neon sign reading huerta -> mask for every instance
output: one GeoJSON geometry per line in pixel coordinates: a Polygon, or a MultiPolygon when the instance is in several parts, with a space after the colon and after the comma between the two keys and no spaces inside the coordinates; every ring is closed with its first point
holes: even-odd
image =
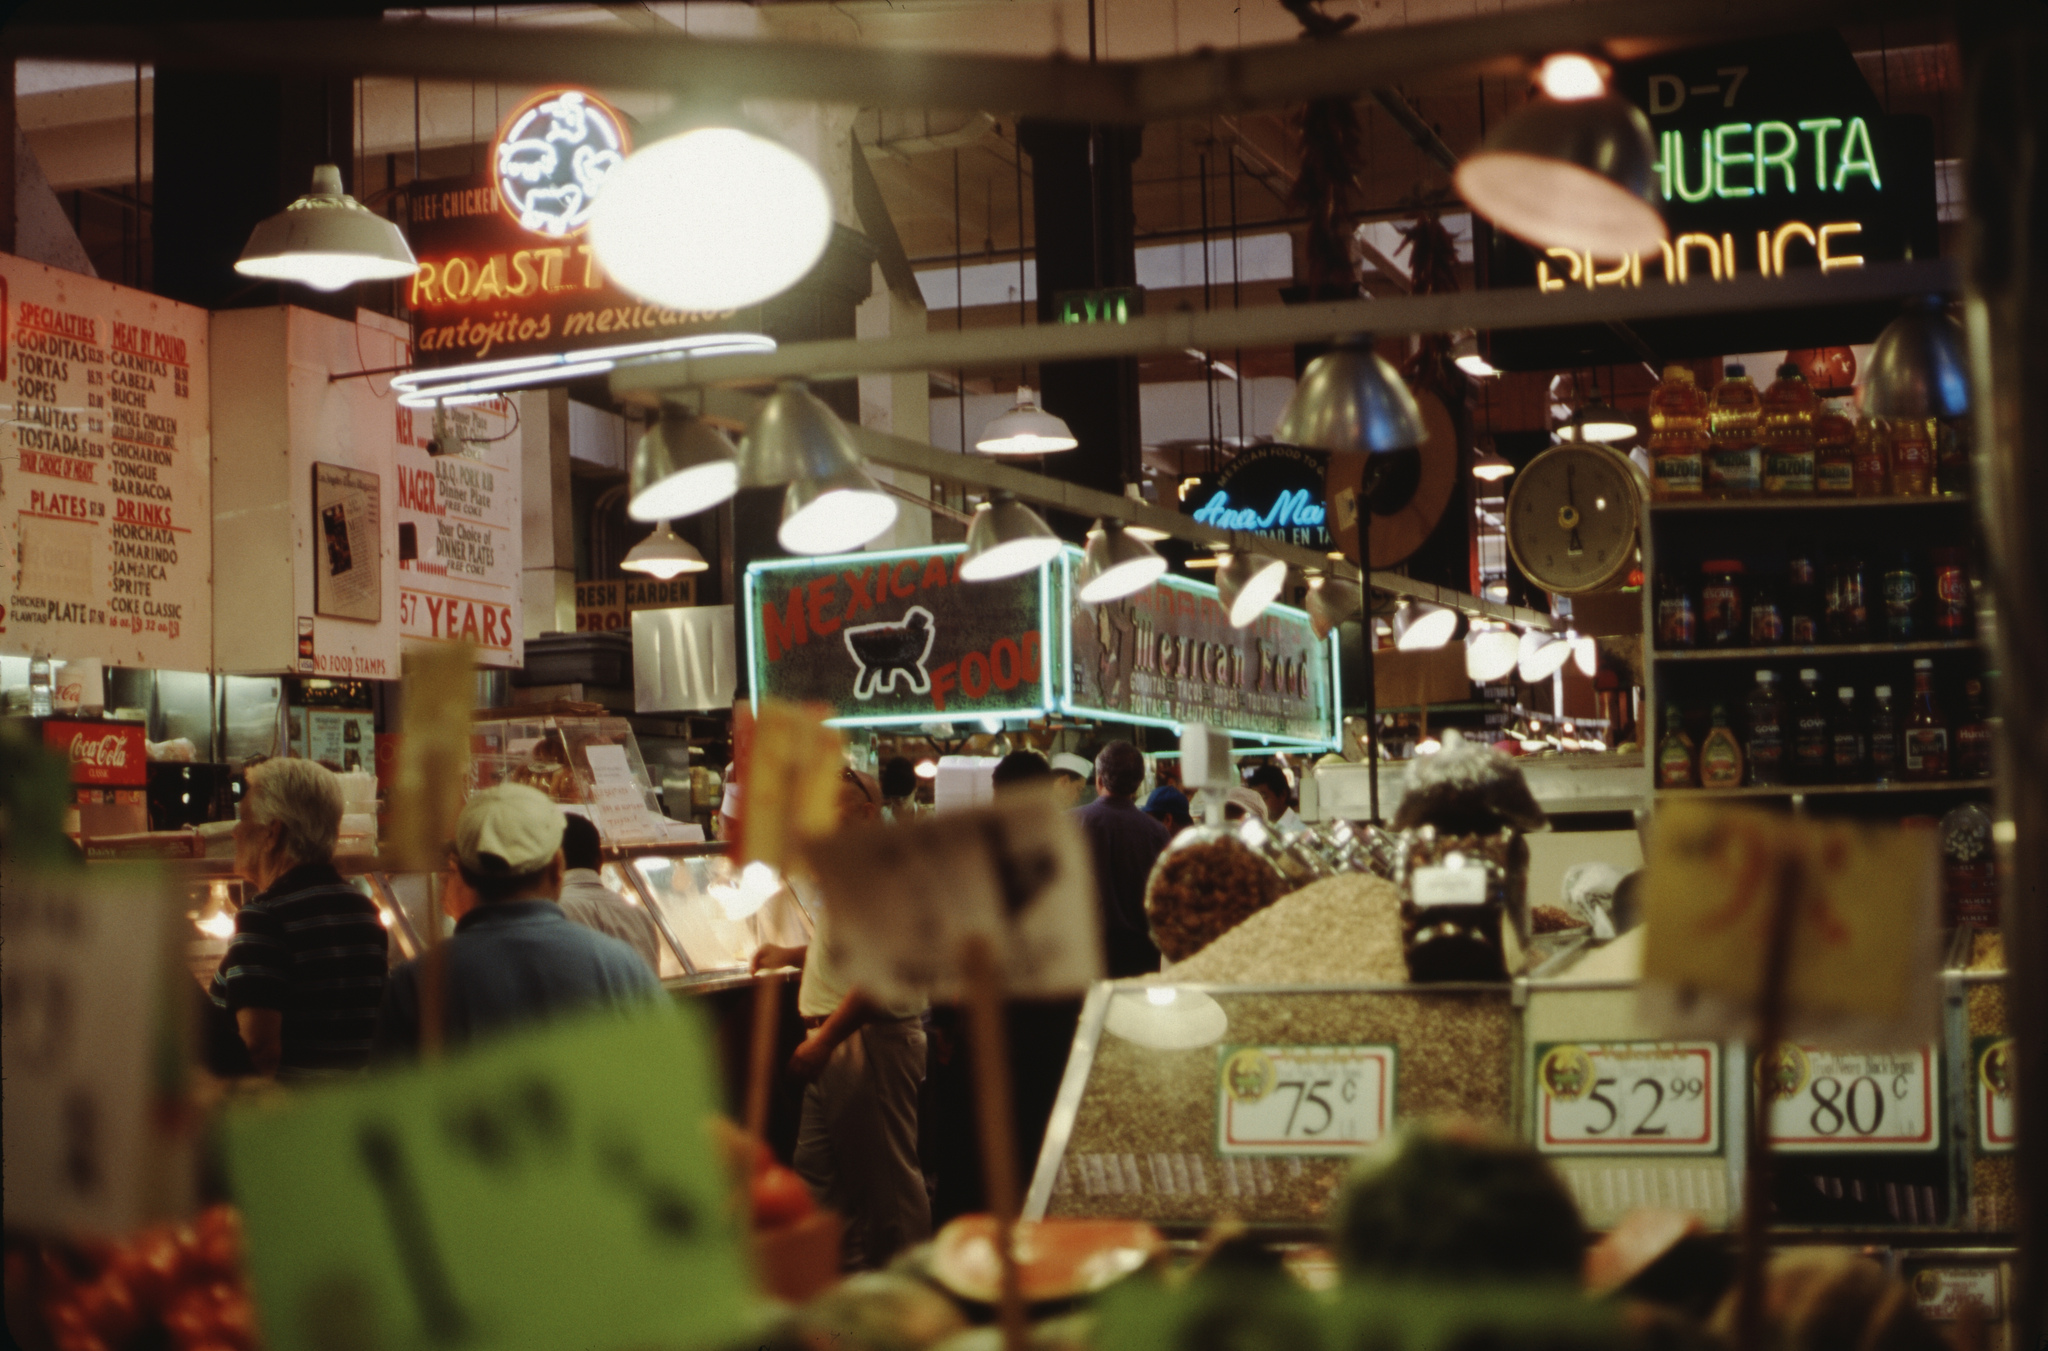
{"type": "Polygon", "coordinates": [[[1767,195],[1780,182],[1785,193],[1798,193],[1802,186],[1802,166],[1811,163],[1811,188],[1821,192],[1843,192],[1855,178],[1866,179],[1873,190],[1883,190],[1865,118],[1805,118],[1794,125],[1781,121],[1731,122],[1699,132],[1698,179],[1693,183],[1687,167],[1687,133],[1672,128],[1659,137],[1659,162],[1654,165],[1665,201],[1701,202],[1712,196],[1728,200],[1767,195]],[[1811,155],[1801,155],[1803,131],[1811,155]]]}
{"type": "Polygon", "coordinates": [[[1293,528],[1320,528],[1325,525],[1326,506],[1305,489],[1282,490],[1264,515],[1253,507],[1231,507],[1228,491],[1219,490],[1191,515],[1194,521],[1220,529],[1244,531],[1263,531],[1293,528]]]}

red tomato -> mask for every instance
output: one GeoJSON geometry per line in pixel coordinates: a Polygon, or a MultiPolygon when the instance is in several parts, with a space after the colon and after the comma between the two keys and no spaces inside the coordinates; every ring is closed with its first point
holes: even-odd
{"type": "Polygon", "coordinates": [[[108,1346],[105,1340],[87,1329],[61,1335],[56,1338],[57,1351],[108,1351],[108,1346]]]}
{"type": "Polygon", "coordinates": [[[216,1303],[217,1324],[220,1336],[238,1351],[254,1351],[258,1340],[255,1311],[247,1296],[237,1292],[216,1303]]]}
{"type": "Polygon", "coordinates": [[[209,1271],[224,1276],[233,1276],[239,1271],[241,1258],[242,1228],[239,1213],[232,1207],[221,1205],[209,1209],[200,1216],[195,1227],[195,1250],[198,1262],[209,1271]]]}
{"type": "Polygon", "coordinates": [[[178,1284],[186,1263],[186,1257],[174,1232],[167,1227],[144,1231],[134,1244],[116,1259],[112,1269],[129,1284],[139,1307],[152,1308],[160,1306],[178,1284]]]}
{"type": "Polygon", "coordinates": [[[140,1322],[133,1292],[117,1272],[111,1270],[95,1281],[79,1289],[77,1301],[90,1328],[110,1344],[120,1344],[134,1334],[140,1322]]]}
{"type": "Polygon", "coordinates": [[[216,1304],[204,1289],[187,1287],[176,1294],[163,1313],[163,1323],[179,1347],[188,1348],[198,1342],[214,1338],[218,1327],[216,1304]]]}
{"type": "Polygon", "coordinates": [[[751,1191],[755,1227],[759,1229],[779,1228],[805,1218],[815,1210],[815,1202],[804,1182],[793,1170],[779,1166],[773,1166],[753,1180],[751,1191]]]}

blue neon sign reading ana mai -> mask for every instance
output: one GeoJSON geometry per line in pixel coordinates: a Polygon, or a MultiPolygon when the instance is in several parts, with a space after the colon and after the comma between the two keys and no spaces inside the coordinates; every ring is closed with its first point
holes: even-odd
{"type": "Polygon", "coordinates": [[[1697,203],[1711,196],[1728,199],[1767,195],[1775,182],[1787,193],[1798,193],[1808,180],[1814,191],[1842,193],[1853,178],[1865,178],[1873,190],[1883,190],[1866,119],[1829,117],[1802,119],[1795,125],[1780,121],[1726,123],[1699,131],[1698,182],[1687,167],[1687,133],[1670,128],[1660,135],[1658,172],[1663,199],[1697,203]],[[1811,179],[1806,179],[1801,167],[1811,162],[1811,179]],[[1801,155],[1803,131],[1809,153],[1801,155]]]}
{"type": "Polygon", "coordinates": [[[1220,529],[1247,531],[1261,531],[1294,528],[1321,528],[1325,524],[1326,506],[1305,489],[1290,489],[1280,493],[1269,510],[1262,515],[1255,507],[1231,507],[1228,492],[1219,490],[1203,505],[1193,513],[1192,520],[1220,529]]]}

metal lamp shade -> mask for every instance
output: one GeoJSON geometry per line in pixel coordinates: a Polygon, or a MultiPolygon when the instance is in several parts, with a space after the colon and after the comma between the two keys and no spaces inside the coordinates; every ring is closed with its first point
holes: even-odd
{"type": "Polygon", "coordinates": [[[1369,342],[1354,340],[1323,354],[1310,363],[1276,426],[1275,439],[1281,443],[1336,453],[1377,453],[1418,447],[1426,435],[1416,400],[1393,367],[1371,350],[1369,342]]]}
{"type": "Polygon", "coordinates": [[[675,534],[667,521],[663,519],[654,532],[634,546],[619,564],[623,569],[642,572],[665,579],[685,573],[706,571],[709,566],[698,550],[675,534]]]}
{"type": "Polygon", "coordinates": [[[1916,302],[1884,329],[1872,349],[1864,396],[1865,410],[1873,416],[1919,419],[1961,417],[1970,411],[1967,343],[1961,326],[1947,314],[1938,297],[1916,302]]]}
{"type": "Polygon", "coordinates": [[[832,475],[849,466],[859,467],[864,463],[848,429],[833,411],[799,381],[784,382],[763,402],[738,451],[738,488],[772,487],[832,475]]]}
{"type": "Polygon", "coordinates": [[[1477,631],[1468,638],[1466,646],[1466,667],[1468,679],[1480,683],[1490,683],[1503,679],[1517,668],[1520,651],[1520,642],[1512,630],[1502,627],[1477,631]]]}
{"type": "Polygon", "coordinates": [[[1464,617],[1455,609],[1418,601],[1411,601],[1401,607],[1394,618],[1395,647],[1403,651],[1419,651],[1440,649],[1459,636],[1464,617]]]}
{"type": "Polygon", "coordinates": [[[1519,642],[1517,669],[1520,678],[1527,684],[1549,679],[1558,672],[1573,655],[1571,644],[1563,639],[1531,629],[1523,634],[1519,642]]]}
{"type": "Polygon", "coordinates": [[[1572,439],[1582,442],[1608,444],[1632,439],[1640,430],[1634,420],[1627,415],[1605,404],[1595,403],[1582,407],[1571,419],[1572,439]]]}
{"type": "Polygon", "coordinates": [[[1653,200],[1655,158],[1649,124],[1643,113],[1621,97],[1609,96],[1565,101],[1538,98],[1496,129],[1477,152],[1460,163],[1454,178],[1460,196],[1495,225],[1539,247],[1563,247],[1609,259],[1657,249],[1669,234],[1653,200]]]}
{"type": "Polygon", "coordinates": [[[1328,576],[1312,579],[1304,604],[1316,636],[1321,639],[1362,608],[1363,594],[1359,584],[1328,576]]]}
{"type": "Polygon", "coordinates": [[[1287,570],[1286,564],[1276,558],[1245,552],[1233,554],[1218,570],[1216,585],[1232,627],[1243,628],[1253,623],[1278,596],[1285,583],[1287,570]]]}
{"type": "Polygon", "coordinates": [[[958,569],[960,578],[967,581],[987,581],[1015,576],[1035,570],[1060,553],[1061,541],[1037,513],[1009,494],[1001,494],[978,507],[968,532],[967,551],[958,569]]]}
{"type": "Polygon", "coordinates": [[[778,531],[778,542],[792,553],[807,555],[835,554],[858,549],[893,526],[899,510],[896,500],[883,491],[857,462],[825,477],[803,479],[790,485],[786,493],[783,515],[778,531]]]}
{"type": "Polygon", "coordinates": [[[1135,536],[1119,523],[1098,521],[1088,535],[1083,563],[1077,578],[1077,592],[1082,603],[1097,604],[1137,593],[1166,572],[1168,564],[1148,542],[1135,536]]]}
{"type": "Polygon", "coordinates": [[[369,210],[343,191],[339,168],[323,164],[314,169],[311,192],[256,226],[234,267],[240,275],[301,283],[323,291],[335,291],[360,281],[403,278],[414,274],[419,266],[398,226],[369,210]]]}
{"type": "Polygon", "coordinates": [[[1076,448],[1079,443],[1064,420],[1038,406],[1030,389],[1020,387],[1018,401],[1014,407],[985,426],[974,445],[976,451],[989,455],[1033,455],[1062,452],[1076,448]]]}
{"type": "Polygon", "coordinates": [[[686,409],[665,404],[659,422],[639,438],[631,467],[628,515],[637,520],[665,520],[702,512],[734,496],[739,482],[735,449],[725,435],[686,409]]]}

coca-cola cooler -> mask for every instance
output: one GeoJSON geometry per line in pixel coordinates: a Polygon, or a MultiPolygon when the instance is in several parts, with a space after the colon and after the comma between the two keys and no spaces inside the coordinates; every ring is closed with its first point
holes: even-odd
{"type": "Polygon", "coordinates": [[[148,803],[149,771],[144,727],[139,723],[51,718],[42,723],[44,746],[69,757],[78,835],[82,838],[140,833],[150,829],[148,803]]]}

